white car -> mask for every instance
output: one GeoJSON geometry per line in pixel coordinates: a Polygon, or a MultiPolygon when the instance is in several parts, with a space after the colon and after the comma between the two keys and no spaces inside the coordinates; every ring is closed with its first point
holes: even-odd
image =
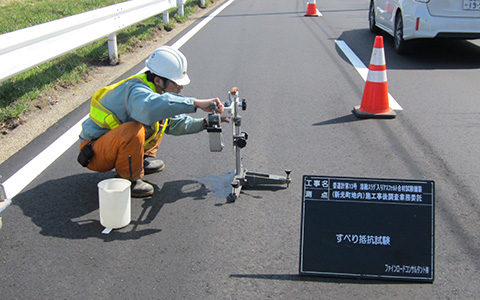
{"type": "Polygon", "coordinates": [[[400,53],[404,52],[408,40],[423,38],[449,38],[472,39],[480,38],[480,0],[371,0],[369,11],[369,27],[371,32],[378,33],[380,28],[394,37],[394,42],[395,50],[400,53]]]}

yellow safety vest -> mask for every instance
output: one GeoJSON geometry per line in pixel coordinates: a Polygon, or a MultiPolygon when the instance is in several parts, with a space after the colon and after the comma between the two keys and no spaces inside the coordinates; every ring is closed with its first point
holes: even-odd
{"type": "MultiPolygon", "coordinates": [[[[131,79],[136,78],[147,84],[154,92],[156,90],[155,85],[147,80],[146,74],[141,74],[139,75],[135,75],[116,83],[101,89],[94,93],[91,100],[90,113],[90,117],[99,127],[106,129],[113,129],[119,126],[121,123],[117,117],[109,110],[102,105],[100,101],[107,93],[113,90],[125,82],[131,79]]],[[[153,133],[147,138],[144,144],[144,149],[147,150],[153,147],[156,143],[160,141],[168,125],[168,119],[162,120],[164,121],[154,123],[151,127],[153,129],[153,133]]]]}

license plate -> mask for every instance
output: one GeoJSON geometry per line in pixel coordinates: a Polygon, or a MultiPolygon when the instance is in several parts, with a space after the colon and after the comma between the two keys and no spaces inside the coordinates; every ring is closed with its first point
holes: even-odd
{"type": "Polygon", "coordinates": [[[480,10],[480,0],[463,0],[463,9],[466,10],[480,10]]]}

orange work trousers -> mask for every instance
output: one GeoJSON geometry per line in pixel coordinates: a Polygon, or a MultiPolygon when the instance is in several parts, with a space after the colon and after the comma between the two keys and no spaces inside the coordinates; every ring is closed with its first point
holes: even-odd
{"type": "MultiPolygon", "coordinates": [[[[155,157],[160,141],[152,148],[147,151],[144,150],[145,134],[146,131],[144,125],[138,122],[126,122],[111,130],[96,140],[92,142],[92,148],[94,153],[93,157],[87,166],[88,169],[99,172],[105,172],[114,169],[122,178],[129,179],[136,181],[144,176],[144,171],[143,164],[145,155],[151,156],[155,157]]],[[[92,141],[86,140],[80,144],[80,149],[92,141]]]]}

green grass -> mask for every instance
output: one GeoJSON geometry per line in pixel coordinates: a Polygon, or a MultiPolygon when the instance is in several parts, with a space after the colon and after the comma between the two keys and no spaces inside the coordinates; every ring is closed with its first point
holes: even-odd
{"type": "Polygon", "coordinates": [[[56,0],[0,0],[0,34],[39,24],[88,11],[122,2],[125,0],[86,0],[78,1],[64,0],[60,1],[56,0]]]}
{"type": "MultiPolygon", "coordinates": [[[[31,102],[46,93],[55,86],[69,86],[83,80],[93,66],[107,65],[109,60],[106,39],[102,39],[66,55],[48,62],[0,83],[0,128],[12,129],[22,122],[22,116],[30,110],[31,102]]],[[[87,11],[121,2],[124,0],[85,0],[81,1],[73,0],[0,0],[0,34],[12,31],[87,11]]],[[[170,23],[166,24],[162,23],[162,14],[151,18],[117,33],[118,52],[120,54],[135,50],[144,41],[152,39],[155,31],[161,30],[170,31],[175,27],[175,23],[184,22],[200,5],[200,0],[189,0],[185,5],[184,10],[185,16],[179,16],[176,8],[170,10],[170,23]]],[[[206,0],[206,5],[210,4],[212,0],[206,0]]]]}

